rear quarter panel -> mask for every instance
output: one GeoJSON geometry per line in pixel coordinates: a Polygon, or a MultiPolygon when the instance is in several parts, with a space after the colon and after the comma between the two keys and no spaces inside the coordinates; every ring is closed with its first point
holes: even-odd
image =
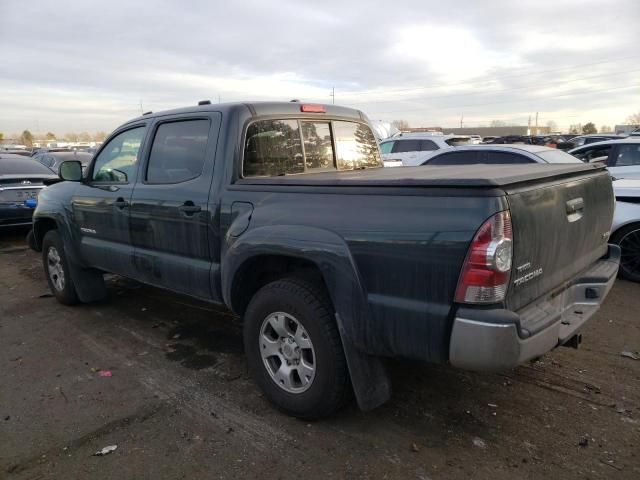
{"type": "MultiPolygon", "coordinates": [[[[440,189],[412,189],[324,187],[272,187],[252,185],[236,185],[225,193],[223,210],[235,201],[251,202],[254,206],[249,228],[239,239],[226,241],[242,241],[242,236],[251,236],[251,230],[286,227],[292,232],[315,229],[327,231],[344,242],[351,258],[349,268],[354,269],[363,292],[365,308],[360,312],[339,312],[347,333],[356,346],[371,354],[410,357],[434,361],[446,361],[453,298],[459,275],[470,241],[480,225],[495,212],[507,207],[502,196],[474,197],[440,189]]],[[[339,279],[324,276],[330,292],[339,279]]],[[[328,270],[319,265],[321,272],[328,270]]]]}

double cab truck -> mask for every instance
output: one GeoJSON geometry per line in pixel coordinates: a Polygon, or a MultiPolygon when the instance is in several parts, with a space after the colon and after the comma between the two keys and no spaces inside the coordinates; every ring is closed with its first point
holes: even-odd
{"type": "Polygon", "coordinates": [[[31,248],[42,252],[45,274],[54,296],[65,305],[100,300],[107,295],[102,274],[108,272],[226,306],[243,319],[244,347],[252,376],[268,398],[283,411],[301,418],[325,417],[340,408],[354,394],[361,409],[372,409],[387,400],[391,393],[384,357],[404,357],[424,362],[449,363],[464,370],[495,371],[507,370],[565,344],[578,345],[583,324],[596,312],[615,280],[620,256],[619,247],[607,244],[615,205],[610,177],[602,166],[586,164],[484,165],[384,168],[369,122],[361,111],[332,105],[274,102],[215,104],[205,101],[194,107],[143,115],[115,129],[84,171],[78,161],[62,163],[59,180],[41,192],[29,237],[31,248]]]}

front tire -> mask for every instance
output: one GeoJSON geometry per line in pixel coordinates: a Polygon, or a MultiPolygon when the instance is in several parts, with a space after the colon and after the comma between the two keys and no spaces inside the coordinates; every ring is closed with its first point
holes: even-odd
{"type": "Polygon", "coordinates": [[[615,232],[610,241],[620,246],[621,250],[621,258],[619,272],[619,276],[624,279],[636,282],[640,282],[640,223],[635,223],[624,227],[615,232]]]}
{"type": "Polygon", "coordinates": [[[259,290],[251,300],[244,317],[244,342],[250,371],[254,379],[269,400],[286,413],[299,418],[310,419],[331,415],[345,404],[351,391],[346,360],[330,302],[322,290],[312,283],[295,278],[287,278],[270,283],[259,290]]]}
{"type": "Polygon", "coordinates": [[[73,305],[79,303],[78,298],[68,264],[63,242],[57,230],[50,230],[45,234],[42,245],[43,264],[46,277],[51,291],[59,302],[66,305],[73,305]]]}

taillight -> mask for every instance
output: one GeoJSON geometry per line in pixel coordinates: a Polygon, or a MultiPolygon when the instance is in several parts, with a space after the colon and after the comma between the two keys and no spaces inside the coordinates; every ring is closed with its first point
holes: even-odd
{"type": "Polygon", "coordinates": [[[471,303],[475,304],[494,303],[504,300],[509,282],[512,262],[512,229],[509,211],[503,211],[494,215],[485,222],[477,232],[469,248],[459,280],[454,300],[459,303],[471,303]]]}

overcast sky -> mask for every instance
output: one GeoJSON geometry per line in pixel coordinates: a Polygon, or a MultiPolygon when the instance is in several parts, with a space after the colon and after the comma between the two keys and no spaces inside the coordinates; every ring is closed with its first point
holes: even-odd
{"type": "Polygon", "coordinates": [[[564,129],[575,123],[617,124],[640,108],[640,1],[534,0],[432,2],[423,0],[407,2],[278,0],[274,1],[119,1],[64,0],[48,1],[0,0],[0,131],[6,135],[26,129],[38,132],[109,131],[140,112],[141,108],[154,111],[193,104],[202,99],[229,101],[271,99],[331,102],[330,91],[335,86],[335,103],[361,108],[371,119],[405,119],[413,126],[458,126],[462,115],[465,127],[488,125],[493,119],[521,125],[538,111],[541,126],[551,120],[564,129]]]}

